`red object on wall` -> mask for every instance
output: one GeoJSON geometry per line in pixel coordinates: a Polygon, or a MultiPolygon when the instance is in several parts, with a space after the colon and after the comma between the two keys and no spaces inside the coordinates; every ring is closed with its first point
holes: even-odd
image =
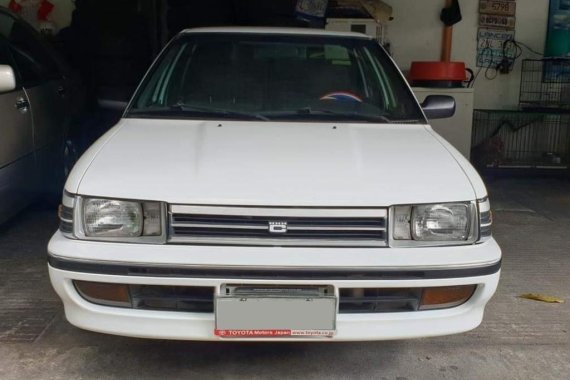
{"type": "MultiPolygon", "coordinates": [[[[37,13],[37,21],[48,21],[48,17],[55,7],[50,1],[46,0],[42,0],[39,5],[37,13]]],[[[15,0],[11,0],[9,4],[9,9],[16,13],[20,13],[24,7],[15,0]]]]}
{"type": "Polygon", "coordinates": [[[38,20],[43,21],[48,21],[48,15],[53,11],[54,7],[52,3],[47,0],[42,0],[40,7],[38,11],[38,20]]]}
{"type": "Polygon", "coordinates": [[[11,0],[9,4],[9,9],[16,13],[18,13],[22,10],[22,6],[15,1],[16,0],[11,0]]]}

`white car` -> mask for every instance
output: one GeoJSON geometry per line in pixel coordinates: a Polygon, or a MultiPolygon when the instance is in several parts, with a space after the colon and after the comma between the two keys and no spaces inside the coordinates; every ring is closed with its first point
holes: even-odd
{"type": "Polygon", "coordinates": [[[421,108],[395,64],[374,40],[361,34],[304,29],[254,28],[202,28],[182,32],[167,47],[149,71],[118,124],[92,146],[77,163],[66,183],[60,215],[62,224],[49,243],[49,272],[53,286],[63,301],[68,322],[86,330],[136,337],[193,340],[275,340],[348,341],[414,338],[459,333],[473,329],[481,323],[485,306],[498,286],[502,252],[491,235],[491,210],[483,181],[464,157],[432,130],[426,118],[451,116],[456,103],[449,97],[430,97],[421,108]]]}

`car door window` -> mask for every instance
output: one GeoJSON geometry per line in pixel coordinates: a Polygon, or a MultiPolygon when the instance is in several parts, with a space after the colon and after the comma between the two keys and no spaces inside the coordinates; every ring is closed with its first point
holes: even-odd
{"type": "Polygon", "coordinates": [[[13,66],[13,62],[11,58],[11,56],[9,52],[8,47],[5,40],[0,36],[0,65],[8,65],[13,66]]]}
{"type": "Polygon", "coordinates": [[[27,87],[30,87],[51,79],[55,79],[60,78],[59,69],[56,63],[39,40],[40,36],[36,36],[34,31],[26,25],[13,19],[9,16],[0,14],[0,34],[8,40],[11,52],[19,73],[22,84],[27,87]]]}

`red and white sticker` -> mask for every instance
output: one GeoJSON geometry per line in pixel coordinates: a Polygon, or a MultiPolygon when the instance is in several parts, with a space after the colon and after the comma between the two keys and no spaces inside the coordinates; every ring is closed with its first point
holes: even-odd
{"type": "Polygon", "coordinates": [[[215,330],[214,332],[216,336],[223,338],[269,338],[292,337],[333,337],[335,332],[334,330],[215,330]]]}

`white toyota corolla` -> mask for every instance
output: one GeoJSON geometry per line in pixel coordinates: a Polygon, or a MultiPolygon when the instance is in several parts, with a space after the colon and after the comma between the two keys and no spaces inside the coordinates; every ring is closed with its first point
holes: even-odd
{"type": "Polygon", "coordinates": [[[491,211],[484,183],[465,158],[431,129],[426,119],[453,115],[455,104],[452,98],[431,96],[420,106],[393,61],[373,39],[360,34],[298,29],[204,28],[182,32],[164,50],[142,82],[119,123],[91,147],[78,162],[67,181],[60,210],[61,226],[49,243],[49,272],[53,286],[63,301],[68,322],[88,330],[136,337],[199,340],[373,340],[415,338],[463,332],[477,327],[500,279],[501,251],[491,235],[491,211]]]}

